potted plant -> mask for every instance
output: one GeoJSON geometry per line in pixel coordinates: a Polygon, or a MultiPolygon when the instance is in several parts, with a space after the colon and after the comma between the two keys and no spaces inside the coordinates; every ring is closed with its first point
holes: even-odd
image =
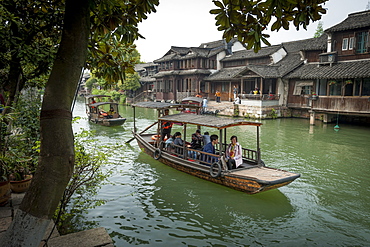
{"type": "Polygon", "coordinates": [[[31,183],[32,177],[33,177],[31,173],[32,163],[32,159],[30,158],[18,158],[12,162],[10,171],[9,172],[9,177],[10,187],[13,192],[17,193],[21,193],[27,191],[31,183]]]}
{"type": "Polygon", "coordinates": [[[19,193],[24,192],[28,189],[31,182],[32,176],[31,172],[33,169],[33,159],[30,157],[24,156],[26,157],[22,157],[18,156],[23,152],[16,151],[9,148],[1,155],[1,164],[3,172],[3,180],[8,180],[10,188],[13,192],[19,193]]]}
{"type": "Polygon", "coordinates": [[[5,157],[0,157],[0,206],[1,206],[5,205],[10,198],[11,197],[11,193],[10,186],[8,178],[8,172],[7,167],[4,163],[5,157]]]}
{"type": "Polygon", "coordinates": [[[317,100],[318,98],[317,94],[314,92],[312,92],[311,97],[312,100],[317,100]]]}

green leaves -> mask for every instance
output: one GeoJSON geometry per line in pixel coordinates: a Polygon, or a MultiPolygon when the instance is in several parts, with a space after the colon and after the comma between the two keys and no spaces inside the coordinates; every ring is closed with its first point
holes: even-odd
{"type": "Polygon", "coordinates": [[[141,36],[138,29],[138,23],[146,19],[148,14],[155,11],[155,7],[159,5],[159,0],[147,0],[143,1],[137,0],[126,1],[116,0],[101,1],[93,8],[91,16],[91,28],[92,34],[89,49],[89,56],[86,67],[94,71],[96,77],[104,78],[107,83],[107,87],[117,84],[119,81],[123,81],[128,73],[134,73],[134,65],[139,62],[140,58],[136,55],[137,51],[132,43],[141,36]]]}
{"type": "Polygon", "coordinates": [[[326,12],[322,5],[329,0],[311,0],[307,1],[291,0],[249,0],[245,1],[235,0],[224,0],[222,1],[213,1],[216,7],[209,12],[215,15],[217,29],[224,32],[223,36],[228,42],[233,38],[237,38],[240,42],[244,43],[247,48],[253,48],[257,52],[261,47],[261,40],[265,45],[270,45],[267,39],[269,36],[263,33],[270,24],[272,31],[278,31],[282,28],[288,30],[292,23],[298,30],[301,26],[305,29],[310,23],[321,19],[322,14],[325,14],[326,12]]]}

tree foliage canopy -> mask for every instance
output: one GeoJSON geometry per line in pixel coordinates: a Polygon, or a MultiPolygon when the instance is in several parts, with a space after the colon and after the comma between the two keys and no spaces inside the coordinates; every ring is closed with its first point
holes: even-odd
{"type": "Polygon", "coordinates": [[[44,86],[44,81],[39,78],[48,74],[53,63],[60,39],[64,15],[64,1],[40,1],[18,0],[2,0],[0,3],[0,89],[9,93],[9,97],[13,98],[17,91],[22,89],[24,85],[37,86],[44,86]]]}
{"type": "Polygon", "coordinates": [[[217,8],[210,11],[211,14],[215,14],[216,24],[219,31],[223,31],[223,38],[229,41],[233,38],[237,39],[242,43],[246,45],[247,49],[253,48],[256,53],[261,47],[261,41],[267,45],[270,45],[267,39],[270,36],[264,32],[272,22],[271,31],[278,31],[282,26],[286,31],[292,23],[299,31],[300,26],[306,29],[310,22],[321,19],[321,15],[327,13],[322,5],[329,0],[310,0],[306,1],[296,0],[250,0],[246,1],[242,0],[215,0],[213,1],[217,8]]]}
{"type": "Polygon", "coordinates": [[[316,29],[314,36],[314,38],[317,38],[321,36],[322,34],[323,36],[324,31],[323,27],[323,23],[324,22],[320,21],[319,22],[316,29]]]}

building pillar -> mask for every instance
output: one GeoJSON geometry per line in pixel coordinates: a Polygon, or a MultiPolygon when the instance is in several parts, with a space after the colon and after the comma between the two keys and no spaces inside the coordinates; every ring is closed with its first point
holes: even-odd
{"type": "Polygon", "coordinates": [[[310,125],[315,125],[315,111],[311,111],[313,110],[309,111],[310,115],[310,125]]]}
{"type": "Polygon", "coordinates": [[[244,89],[243,88],[243,78],[241,78],[239,92],[239,94],[243,94],[244,89]]]}
{"type": "Polygon", "coordinates": [[[232,95],[231,97],[232,93],[232,85],[230,80],[229,82],[229,88],[228,97],[230,102],[232,102],[232,95]]]}

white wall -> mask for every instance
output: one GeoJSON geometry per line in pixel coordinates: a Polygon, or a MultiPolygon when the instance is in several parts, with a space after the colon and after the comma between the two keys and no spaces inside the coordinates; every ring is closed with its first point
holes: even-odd
{"type": "Polygon", "coordinates": [[[276,52],[271,55],[272,59],[274,64],[278,62],[284,58],[287,54],[287,53],[284,48],[282,48],[280,49],[276,52]]]}

